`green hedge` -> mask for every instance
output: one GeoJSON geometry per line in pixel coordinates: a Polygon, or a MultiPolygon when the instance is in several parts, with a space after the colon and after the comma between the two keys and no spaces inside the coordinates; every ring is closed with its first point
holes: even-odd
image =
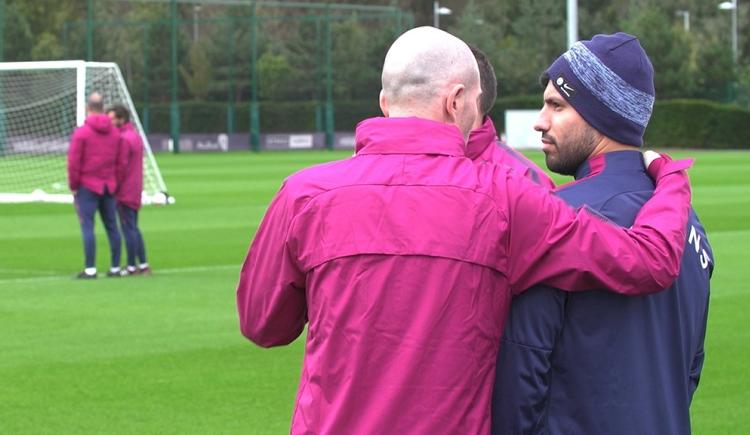
{"type": "MultiPolygon", "coordinates": [[[[301,102],[275,102],[271,103],[261,102],[259,106],[261,132],[280,132],[315,131],[315,119],[316,103],[311,101],[301,102]]],[[[207,102],[191,102],[180,102],[180,131],[186,133],[220,133],[227,132],[228,128],[229,107],[227,103],[207,102]]],[[[170,109],[169,104],[162,103],[149,105],[149,131],[156,133],[166,133],[170,131],[170,109]]],[[[235,132],[248,132],[250,123],[250,109],[248,103],[234,105],[235,132]]],[[[143,106],[139,104],[139,111],[143,114],[143,106]]]]}
{"type": "MultiPolygon", "coordinates": [[[[311,132],[316,130],[316,110],[320,111],[322,117],[325,110],[323,103],[319,106],[313,101],[301,102],[261,102],[259,106],[261,131],[266,133],[307,131],[311,132]]],[[[227,103],[205,102],[181,102],[180,107],[180,131],[187,133],[222,133],[228,130],[229,109],[227,103]]],[[[363,119],[381,115],[377,100],[373,101],[340,101],[335,104],[334,111],[335,131],[353,131],[357,123],[363,119]]],[[[169,104],[151,104],[149,108],[149,132],[166,133],[170,130],[169,104]]],[[[242,103],[234,106],[235,132],[248,132],[250,123],[249,103],[242,103]]],[[[139,112],[143,114],[144,105],[138,105],[139,112]]]]}
{"type": "Polygon", "coordinates": [[[383,116],[382,112],[380,109],[378,99],[375,98],[371,100],[361,101],[344,101],[335,103],[335,112],[334,116],[335,122],[336,131],[353,131],[358,123],[363,120],[372,117],[383,116]]]}
{"type": "MultiPolygon", "coordinates": [[[[645,142],[648,147],[663,148],[670,147],[708,149],[750,149],[750,129],[746,128],[750,123],[750,110],[733,105],[723,104],[705,100],[676,99],[672,100],[657,101],[645,135],[645,142]]],[[[541,96],[535,96],[504,98],[499,99],[490,114],[494,121],[499,132],[505,130],[504,112],[508,109],[538,109],[542,106],[541,96]]]]}
{"type": "Polygon", "coordinates": [[[656,148],[671,147],[709,149],[729,149],[750,148],[750,131],[747,127],[750,123],[750,110],[731,105],[717,103],[704,100],[669,100],[656,102],[653,115],[645,134],[645,141],[647,146],[656,148]]]}
{"type": "MultiPolygon", "coordinates": [[[[712,149],[750,148],[750,129],[745,127],[750,124],[750,111],[739,107],[702,100],[667,100],[656,102],[653,115],[646,132],[645,139],[647,146],[659,148],[670,147],[712,149]]],[[[324,106],[312,101],[298,102],[263,102],[259,103],[261,131],[266,133],[316,131],[316,109],[324,113],[324,106]]],[[[226,103],[203,102],[182,102],[180,109],[181,131],[187,133],[218,133],[227,131],[228,112],[226,103]]],[[[357,101],[337,101],[334,108],[335,131],[353,131],[357,123],[363,119],[381,115],[376,99],[357,101]]],[[[541,95],[504,98],[498,100],[490,115],[494,120],[498,131],[504,131],[504,112],[509,109],[539,109],[542,103],[541,95]]],[[[149,108],[149,132],[165,133],[169,131],[169,104],[152,104],[149,108]]],[[[247,132],[249,128],[249,103],[235,105],[235,132],[247,132]]],[[[144,107],[138,106],[142,114],[144,107]]]]}
{"type": "MultiPolygon", "coordinates": [[[[315,101],[305,101],[301,102],[259,102],[261,130],[267,132],[315,131],[316,110],[325,111],[323,103],[318,109],[315,101]]],[[[189,101],[180,103],[180,130],[186,133],[221,133],[227,131],[228,105],[222,102],[199,102],[189,101]]],[[[361,120],[371,117],[382,116],[377,99],[370,100],[342,101],[335,102],[334,111],[335,131],[352,131],[361,120]]],[[[499,99],[492,112],[492,116],[501,131],[504,127],[504,111],[511,108],[522,109],[528,108],[535,109],[540,107],[540,97],[530,96],[499,99]]],[[[149,132],[166,133],[170,130],[169,125],[170,119],[168,102],[149,105],[149,132]]],[[[246,132],[249,128],[249,103],[235,104],[235,132],[246,132]]],[[[144,115],[144,104],[137,104],[140,113],[144,115]]]]}

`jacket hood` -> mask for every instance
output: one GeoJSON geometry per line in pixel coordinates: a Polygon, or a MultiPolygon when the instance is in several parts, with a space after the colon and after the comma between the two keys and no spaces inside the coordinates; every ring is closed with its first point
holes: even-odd
{"type": "Polygon", "coordinates": [[[86,117],[85,124],[87,125],[97,132],[103,134],[108,133],[112,128],[112,123],[109,117],[105,114],[93,114],[86,117]]]}

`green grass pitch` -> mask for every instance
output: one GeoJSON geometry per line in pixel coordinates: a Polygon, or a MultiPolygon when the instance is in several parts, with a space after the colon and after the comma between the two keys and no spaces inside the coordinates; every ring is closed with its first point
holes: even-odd
{"type": "MultiPolygon", "coordinates": [[[[301,339],[287,347],[262,351],[240,337],[234,303],[235,286],[242,260],[266,206],[285,176],[306,165],[349,156],[343,152],[258,153],[158,155],[159,166],[178,204],[166,208],[144,208],[140,220],[155,276],[78,282],[70,278],[82,268],[82,244],[72,205],[38,204],[0,205],[0,433],[35,433],[66,434],[96,433],[123,434],[288,433],[303,350],[301,339]]],[[[695,207],[706,226],[717,257],[713,281],[705,370],[692,409],[695,434],[750,434],[747,406],[750,386],[746,363],[750,358],[750,330],[742,320],[750,307],[750,293],[746,290],[750,240],[750,152],[695,152],[673,154],[698,158],[692,174],[695,207]]],[[[107,266],[107,246],[100,221],[97,225],[98,263],[100,274],[107,266]]],[[[541,162],[542,153],[530,153],[531,158],[541,162]]]]}

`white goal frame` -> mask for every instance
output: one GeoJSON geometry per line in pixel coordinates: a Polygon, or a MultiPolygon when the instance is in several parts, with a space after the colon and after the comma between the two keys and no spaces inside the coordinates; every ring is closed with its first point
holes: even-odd
{"type": "MultiPolygon", "coordinates": [[[[157,185],[158,191],[155,195],[148,195],[144,193],[142,198],[144,204],[159,204],[164,202],[173,203],[174,198],[166,194],[167,190],[163,178],[154,158],[150,144],[141,123],[119,67],[115,62],[89,62],[81,60],[69,60],[65,61],[0,62],[0,71],[47,70],[76,69],[76,127],[83,126],[86,116],[86,88],[87,82],[86,71],[87,67],[95,67],[112,68],[115,72],[118,80],[123,86],[123,93],[125,101],[120,102],[129,108],[131,120],[142,139],[144,144],[144,158],[148,160],[155,172],[153,176],[157,185]]],[[[22,193],[0,192],[0,203],[42,202],[65,203],[73,203],[73,194],[47,193],[38,189],[31,193],[22,193]]]]}

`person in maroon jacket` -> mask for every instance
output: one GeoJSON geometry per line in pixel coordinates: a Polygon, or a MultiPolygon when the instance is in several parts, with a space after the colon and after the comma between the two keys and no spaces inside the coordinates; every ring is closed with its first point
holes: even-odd
{"type": "Polygon", "coordinates": [[[480,115],[476,119],[469,137],[466,150],[466,155],[478,164],[489,162],[509,167],[538,184],[549,189],[554,189],[555,185],[552,179],[539,167],[521,153],[509,146],[504,142],[498,139],[494,124],[489,114],[495,104],[497,96],[497,81],[493,67],[487,55],[477,48],[468,44],[477,62],[480,75],[481,95],[479,103],[480,115]]]}
{"type": "Polygon", "coordinates": [[[120,133],[112,124],[108,116],[103,113],[103,100],[100,94],[92,93],[87,100],[87,117],[83,125],[77,128],[72,135],[68,156],[68,178],[69,188],[73,192],[75,205],[82,231],[85,256],[85,269],[78,274],[76,278],[85,279],[96,278],[95,255],[96,246],[94,231],[94,216],[98,209],[107,233],[111,254],[111,266],[106,276],[113,277],[121,276],[120,262],[121,248],[121,239],[116,220],[116,208],[114,195],[117,189],[117,172],[123,170],[119,166],[124,156],[122,152],[120,133]]]}
{"type": "Polygon", "coordinates": [[[107,113],[115,126],[119,129],[122,139],[122,145],[125,150],[125,158],[123,164],[123,170],[116,195],[117,209],[122,233],[124,237],[127,255],[127,275],[140,274],[151,275],[151,270],[147,261],[142,235],[138,226],[138,213],[141,206],[141,198],[143,187],[143,142],[138,132],[130,121],[130,114],[127,108],[121,105],[115,105],[110,108],[107,113]]]}

